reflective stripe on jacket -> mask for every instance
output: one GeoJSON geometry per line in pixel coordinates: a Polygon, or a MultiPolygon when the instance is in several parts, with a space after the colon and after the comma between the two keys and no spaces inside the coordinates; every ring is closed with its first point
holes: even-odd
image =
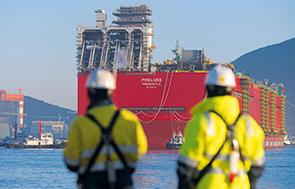
{"type": "MultiPolygon", "coordinates": [[[[185,142],[180,148],[178,162],[185,166],[196,167],[195,176],[209,163],[211,159],[217,152],[226,138],[226,125],[219,116],[212,112],[208,113],[211,109],[219,113],[229,125],[233,124],[235,120],[240,112],[238,100],[234,97],[230,96],[219,96],[210,98],[194,107],[191,112],[194,117],[187,125],[185,129],[185,142]]],[[[217,157],[208,173],[201,179],[196,188],[250,188],[249,181],[247,174],[251,166],[263,166],[265,161],[263,144],[264,134],[261,128],[251,116],[247,115],[242,115],[238,121],[235,129],[236,137],[239,143],[240,148],[245,161],[244,163],[240,160],[238,164],[238,174],[231,184],[228,178],[229,173],[229,156],[231,149],[231,142],[228,140],[217,157]]],[[[177,171],[181,172],[181,168],[177,171]]]]}
{"type": "MultiPolygon", "coordinates": [[[[70,131],[67,145],[64,151],[65,162],[68,167],[77,168],[79,173],[80,174],[84,173],[89,162],[93,154],[101,140],[101,130],[93,121],[86,117],[82,116],[77,118],[73,123],[70,131]]],[[[113,139],[124,156],[130,168],[135,169],[136,163],[142,155],[146,153],[147,149],[147,139],[142,127],[137,117],[127,110],[121,110],[113,128],[112,133],[113,139]]],[[[107,127],[109,125],[114,114],[117,109],[115,105],[106,105],[92,108],[87,112],[92,115],[100,122],[103,127],[107,127]]],[[[106,154],[106,146],[103,146],[98,157],[89,172],[101,171],[105,170],[106,154]]],[[[112,147],[110,146],[111,158],[114,163],[115,170],[124,169],[124,166],[120,159],[112,147]]]]}

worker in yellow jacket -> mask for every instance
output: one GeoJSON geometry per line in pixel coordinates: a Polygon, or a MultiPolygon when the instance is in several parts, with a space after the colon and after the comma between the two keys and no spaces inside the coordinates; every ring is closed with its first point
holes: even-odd
{"type": "Polygon", "coordinates": [[[233,89],[236,85],[235,77],[231,69],[220,65],[218,65],[209,71],[206,77],[205,84],[208,98],[192,108],[191,113],[194,116],[186,126],[185,131],[185,142],[181,147],[179,153],[177,174],[179,179],[178,188],[200,188],[225,189],[229,188],[242,189],[255,188],[256,180],[261,176],[264,169],[265,155],[263,146],[264,134],[261,128],[250,115],[241,115],[240,112],[238,100],[234,97],[230,95],[233,89]]]}
{"type": "Polygon", "coordinates": [[[132,180],[131,175],[135,170],[137,161],[147,152],[147,139],[142,127],[137,117],[132,113],[126,110],[119,111],[110,98],[112,92],[116,87],[115,80],[112,74],[108,70],[98,69],[91,73],[87,81],[88,95],[90,102],[86,116],[79,117],[72,123],[67,145],[64,151],[64,157],[66,165],[70,170],[78,173],[78,183],[81,188],[132,188],[132,180]]]}

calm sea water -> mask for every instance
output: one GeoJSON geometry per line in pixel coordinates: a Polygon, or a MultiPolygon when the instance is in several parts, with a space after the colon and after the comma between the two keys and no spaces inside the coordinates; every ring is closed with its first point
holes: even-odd
{"type": "MultiPolygon", "coordinates": [[[[19,188],[23,189],[42,188],[77,188],[76,183],[76,174],[68,171],[63,161],[62,149],[34,149],[7,149],[0,146],[0,188],[5,188],[14,189],[19,188]]],[[[150,150],[138,164],[137,169],[133,177],[135,188],[176,188],[177,184],[176,166],[177,150],[150,150]]],[[[266,150],[266,169],[263,175],[258,182],[257,188],[270,189],[290,189],[295,188],[295,147],[287,147],[285,148],[266,150]]]]}

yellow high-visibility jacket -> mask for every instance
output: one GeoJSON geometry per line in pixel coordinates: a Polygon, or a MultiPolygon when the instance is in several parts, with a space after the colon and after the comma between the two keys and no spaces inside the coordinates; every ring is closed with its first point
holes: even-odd
{"type": "MultiPolygon", "coordinates": [[[[197,177],[199,172],[210,162],[211,158],[215,155],[222,145],[226,137],[227,128],[225,123],[219,116],[214,113],[208,111],[213,110],[219,114],[227,123],[229,125],[233,124],[240,112],[238,100],[234,97],[226,95],[226,96],[211,97],[195,106],[191,111],[191,113],[194,117],[187,125],[185,129],[185,142],[180,148],[178,162],[178,173],[180,180],[180,185],[192,179],[187,177],[197,177]],[[190,168],[196,168],[191,176],[187,173],[190,168]]],[[[230,172],[229,167],[229,157],[231,149],[231,141],[227,140],[220,153],[212,164],[211,168],[203,177],[196,186],[196,188],[210,188],[215,189],[238,188],[236,189],[250,188],[250,182],[247,174],[252,167],[264,167],[265,159],[265,155],[263,146],[264,134],[261,128],[250,115],[242,115],[238,121],[235,128],[236,137],[238,141],[241,152],[245,160],[243,164],[241,159],[238,164],[238,174],[234,179],[232,183],[229,180],[229,176],[230,172]]],[[[261,176],[263,169],[258,175],[261,176]]],[[[180,186],[179,186],[179,188],[185,188],[180,186]]]]}
{"type": "MultiPolygon", "coordinates": [[[[101,140],[101,136],[102,134],[100,128],[92,120],[85,116],[80,116],[73,123],[68,138],[68,142],[64,151],[65,164],[73,171],[77,171],[80,175],[84,173],[91,158],[101,140]]],[[[121,110],[112,130],[112,136],[114,141],[125,158],[129,167],[134,170],[138,159],[147,152],[147,139],[142,127],[137,117],[132,113],[126,110],[121,110]]],[[[107,105],[95,107],[88,110],[88,114],[93,115],[98,122],[104,127],[108,127],[117,109],[117,106],[113,105],[107,105]]],[[[100,151],[98,157],[89,172],[97,172],[106,170],[105,164],[107,156],[106,155],[106,145],[104,145],[100,151]]],[[[124,165],[117,154],[111,146],[111,159],[114,164],[114,169],[119,170],[124,169],[124,165]]]]}

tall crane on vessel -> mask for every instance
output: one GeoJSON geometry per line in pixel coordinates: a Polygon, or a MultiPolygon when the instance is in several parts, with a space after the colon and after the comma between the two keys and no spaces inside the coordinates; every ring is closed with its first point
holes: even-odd
{"type": "Polygon", "coordinates": [[[177,39],[175,49],[171,51],[175,54],[175,57],[176,55],[175,59],[177,63],[180,63],[181,62],[181,58],[182,54],[179,50],[180,46],[179,47],[179,42],[177,39]]]}

